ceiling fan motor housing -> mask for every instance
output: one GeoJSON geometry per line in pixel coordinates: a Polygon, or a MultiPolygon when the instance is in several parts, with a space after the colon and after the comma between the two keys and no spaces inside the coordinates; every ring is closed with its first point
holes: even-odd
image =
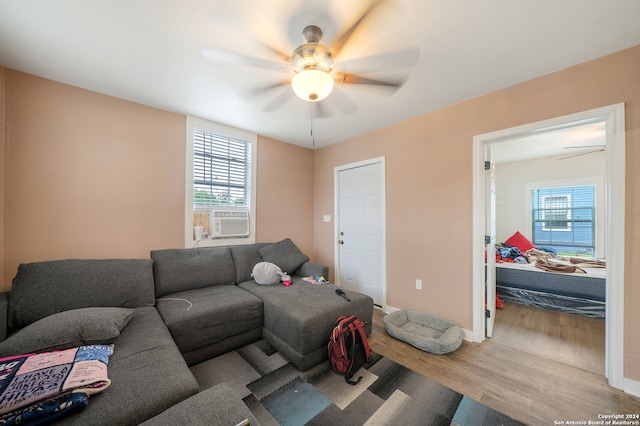
{"type": "Polygon", "coordinates": [[[313,25],[305,27],[302,34],[305,37],[306,43],[296,48],[291,57],[291,64],[296,73],[298,73],[304,70],[314,69],[330,73],[333,67],[333,61],[331,52],[329,48],[319,43],[322,36],[322,32],[320,28],[313,25]]]}
{"type": "Polygon", "coordinates": [[[327,97],[333,89],[334,81],[331,75],[333,67],[333,61],[331,52],[327,47],[319,43],[322,36],[322,32],[319,27],[313,25],[305,27],[303,31],[306,43],[295,49],[291,57],[291,65],[295,73],[292,82],[292,87],[297,96],[306,101],[317,102],[327,97]]]}

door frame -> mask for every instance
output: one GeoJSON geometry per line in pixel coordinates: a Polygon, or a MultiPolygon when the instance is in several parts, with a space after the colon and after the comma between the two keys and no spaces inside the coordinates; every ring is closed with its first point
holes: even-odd
{"type": "Polygon", "coordinates": [[[382,172],[381,180],[381,210],[380,214],[382,225],[381,248],[381,274],[382,310],[386,312],[387,290],[386,230],[386,169],[385,156],[382,156],[334,167],[334,248],[334,263],[335,273],[334,273],[336,284],[340,285],[339,279],[340,275],[340,259],[338,243],[340,239],[339,233],[340,201],[340,186],[339,173],[342,171],[380,163],[382,172]]]}
{"type": "Polygon", "coordinates": [[[475,342],[482,342],[485,337],[484,304],[484,238],[486,219],[487,198],[484,173],[485,150],[490,144],[507,140],[526,135],[563,127],[575,122],[600,120],[606,122],[606,192],[605,196],[607,213],[605,242],[608,267],[606,273],[605,375],[611,386],[620,389],[624,389],[624,281],[625,221],[625,103],[612,105],[476,136],[473,139],[473,233],[472,237],[473,249],[472,261],[473,279],[473,327],[472,336],[475,342]]]}

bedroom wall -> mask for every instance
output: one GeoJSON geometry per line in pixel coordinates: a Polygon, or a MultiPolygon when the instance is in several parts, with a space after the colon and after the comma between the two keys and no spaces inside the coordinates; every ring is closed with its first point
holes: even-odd
{"type": "MultiPolygon", "coordinates": [[[[4,221],[3,290],[9,289],[19,263],[66,258],[148,257],[151,249],[184,247],[185,151],[186,117],[47,80],[6,68],[4,85],[6,113],[4,221]]],[[[257,241],[271,241],[289,236],[312,257],[313,151],[259,137],[258,160],[257,241]],[[292,180],[286,170],[297,173],[292,180]],[[296,205],[300,199],[305,205],[296,205]]]]}
{"type": "Polygon", "coordinates": [[[474,136],[621,102],[626,102],[626,195],[624,375],[640,382],[640,334],[636,332],[640,319],[640,288],[637,284],[640,266],[635,258],[640,249],[640,169],[640,64],[640,45],[614,54],[451,106],[317,151],[315,161],[315,253],[318,261],[333,266],[334,252],[333,224],[322,223],[322,214],[333,213],[333,167],[378,156],[386,156],[387,171],[387,304],[395,308],[424,310],[445,315],[468,329],[472,328],[472,201],[473,192],[472,156],[474,136]],[[415,290],[415,279],[423,277],[423,291],[415,290]]]}
{"type": "Polygon", "coordinates": [[[496,164],[496,178],[495,182],[496,190],[496,241],[503,242],[517,231],[531,239],[531,234],[526,207],[526,200],[529,195],[526,191],[527,183],[589,177],[596,177],[605,178],[605,152],[596,152],[591,154],[560,160],[556,158],[538,159],[506,163],[496,164]]]}

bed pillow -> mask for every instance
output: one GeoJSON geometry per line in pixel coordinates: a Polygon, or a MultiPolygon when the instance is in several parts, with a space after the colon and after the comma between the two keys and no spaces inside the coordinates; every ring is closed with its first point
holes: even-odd
{"type": "Polygon", "coordinates": [[[504,243],[512,247],[517,247],[525,255],[526,251],[532,248],[537,248],[531,241],[524,236],[517,230],[516,233],[512,235],[509,239],[507,239],[504,243]]]}
{"type": "Polygon", "coordinates": [[[263,260],[277,265],[285,272],[291,274],[299,268],[305,262],[309,261],[309,257],[302,253],[292,241],[288,238],[287,238],[278,242],[261,248],[259,252],[263,260]]]}
{"type": "Polygon", "coordinates": [[[93,307],[65,311],[45,317],[27,326],[13,334],[7,339],[0,343],[0,357],[67,349],[84,345],[99,344],[110,344],[119,336],[121,331],[128,323],[134,313],[133,309],[113,307],[93,307]]]}

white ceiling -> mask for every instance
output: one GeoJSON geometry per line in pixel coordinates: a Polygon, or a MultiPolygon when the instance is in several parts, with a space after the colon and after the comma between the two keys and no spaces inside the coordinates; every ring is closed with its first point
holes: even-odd
{"type": "MultiPolygon", "coordinates": [[[[288,77],[283,72],[243,65],[234,61],[240,54],[271,61],[279,59],[267,46],[288,54],[303,41],[301,30],[310,23],[320,26],[325,34],[322,42],[327,45],[353,23],[369,5],[370,0],[124,0],[0,0],[0,65],[24,72],[174,112],[193,115],[305,147],[312,147],[310,104],[294,97],[289,87],[251,96],[251,90],[280,82],[288,77]],[[202,55],[206,47],[233,53],[211,62],[202,55]],[[273,113],[263,109],[279,96],[287,96],[287,102],[273,113]]],[[[373,78],[408,77],[403,87],[392,94],[369,86],[341,85],[321,104],[327,117],[314,119],[315,147],[325,146],[598,57],[640,44],[640,0],[388,0],[360,25],[335,61],[348,64],[348,70],[373,78]],[[364,74],[373,61],[363,68],[355,59],[406,49],[417,49],[420,58],[415,66],[395,69],[387,62],[378,73],[364,74]],[[349,104],[355,111],[347,115],[343,112],[349,104]]]]}
{"type": "Polygon", "coordinates": [[[606,146],[606,125],[604,121],[590,122],[592,123],[570,125],[559,128],[538,131],[518,137],[495,143],[491,145],[491,158],[496,164],[514,162],[553,157],[560,159],[565,159],[582,156],[595,152],[604,151],[606,146]]]}

